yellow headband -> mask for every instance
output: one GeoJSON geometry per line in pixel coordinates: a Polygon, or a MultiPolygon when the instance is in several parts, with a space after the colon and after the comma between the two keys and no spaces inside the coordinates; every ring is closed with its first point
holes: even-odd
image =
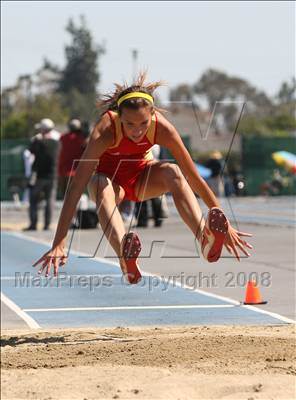
{"type": "Polygon", "coordinates": [[[143,98],[147,100],[153,104],[154,102],[153,98],[151,95],[141,92],[131,92],[121,97],[117,102],[117,106],[119,107],[122,102],[128,99],[133,98],[143,98]]]}

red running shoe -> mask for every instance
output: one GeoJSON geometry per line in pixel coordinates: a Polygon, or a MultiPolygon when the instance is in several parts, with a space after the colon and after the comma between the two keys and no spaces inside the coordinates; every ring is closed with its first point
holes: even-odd
{"type": "Polygon", "coordinates": [[[130,233],[125,234],[122,240],[121,247],[121,255],[120,264],[124,275],[127,279],[129,283],[134,284],[138,283],[142,276],[138,268],[137,259],[140,253],[141,249],[141,245],[140,240],[137,234],[133,232],[128,232],[130,233]]]}
{"type": "Polygon", "coordinates": [[[222,210],[216,207],[211,208],[208,214],[204,229],[203,230],[201,238],[201,251],[205,259],[209,262],[216,262],[220,257],[222,250],[225,238],[227,234],[228,230],[228,221],[222,210]]]}

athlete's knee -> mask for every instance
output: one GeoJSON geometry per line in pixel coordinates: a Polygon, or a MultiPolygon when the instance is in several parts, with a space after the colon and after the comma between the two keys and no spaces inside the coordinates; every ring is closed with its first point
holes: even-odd
{"type": "Polygon", "coordinates": [[[172,192],[178,189],[182,188],[185,182],[186,181],[182,172],[178,165],[172,163],[168,163],[166,166],[165,171],[165,177],[168,189],[168,190],[172,192]]]}
{"type": "Polygon", "coordinates": [[[110,196],[114,198],[115,194],[113,189],[111,180],[106,176],[101,174],[97,174],[92,180],[89,184],[88,187],[89,192],[91,200],[95,201],[96,202],[101,201],[106,199],[110,199],[110,196]]]}

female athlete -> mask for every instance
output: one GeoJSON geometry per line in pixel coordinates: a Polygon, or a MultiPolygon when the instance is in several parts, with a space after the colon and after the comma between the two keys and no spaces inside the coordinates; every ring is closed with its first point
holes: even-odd
{"type": "Polygon", "coordinates": [[[33,266],[41,265],[39,273],[45,272],[45,276],[49,275],[52,267],[56,277],[58,268],[66,263],[65,245],[67,233],[81,195],[87,185],[91,199],[96,202],[99,221],[104,233],[118,257],[123,274],[130,283],[137,283],[141,278],[137,259],[141,250],[140,238],[133,232],[126,233],[123,221],[117,207],[122,200],[143,201],[160,196],[168,192],[172,194],[178,212],[200,243],[202,255],[211,263],[219,259],[223,246],[240,261],[239,249],[247,256],[251,256],[245,248],[253,248],[242,237],[252,235],[238,231],[231,226],[219,205],[218,200],[198,172],[176,129],[154,106],[153,91],[162,84],[160,82],[145,84],[145,74],[140,74],[135,84],[129,87],[116,85],[116,90],[101,102],[101,107],[105,107],[100,119],[93,129],[90,139],[65,197],[52,247],[33,266]],[[150,149],[155,143],[168,149],[178,164],[153,160],[150,149]],[[205,222],[194,193],[198,194],[210,210],[205,222]]]}

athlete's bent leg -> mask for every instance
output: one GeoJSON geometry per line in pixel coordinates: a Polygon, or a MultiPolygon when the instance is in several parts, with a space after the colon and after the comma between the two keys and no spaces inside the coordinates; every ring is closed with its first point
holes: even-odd
{"type": "Polygon", "coordinates": [[[98,218],[103,231],[115,252],[120,258],[121,244],[122,240],[125,233],[125,229],[123,221],[117,206],[124,199],[124,192],[123,188],[115,183],[112,183],[108,177],[102,174],[98,174],[93,176],[88,186],[88,189],[91,200],[96,203],[98,218]]]}
{"type": "Polygon", "coordinates": [[[196,238],[201,242],[201,247],[202,253],[206,260],[213,263],[219,259],[222,251],[224,240],[228,230],[228,223],[223,211],[215,207],[210,210],[205,224],[200,207],[192,190],[178,166],[174,164],[163,162],[159,162],[153,164],[147,168],[141,176],[136,185],[136,193],[138,198],[142,201],[159,196],[167,192],[171,192],[177,209],[181,217],[191,230],[196,238]]]}
{"type": "Polygon", "coordinates": [[[137,259],[141,249],[141,245],[138,236],[134,233],[130,232],[126,234],[123,221],[117,206],[118,206],[123,199],[125,194],[124,189],[116,183],[112,183],[109,178],[102,174],[96,174],[91,180],[88,186],[90,197],[94,202],[96,202],[99,221],[104,233],[119,259],[120,265],[123,273],[129,282],[135,284],[141,279],[141,274],[138,268],[137,259]]]}
{"type": "Polygon", "coordinates": [[[142,201],[157,197],[171,191],[177,210],[184,221],[191,230],[195,236],[199,239],[202,231],[205,224],[200,207],[192,190],[180,169],[176,164],[165,162],[156,162],[147,167],[138,180],[136,186],[135,192],[139,200],[142,201]]]}

